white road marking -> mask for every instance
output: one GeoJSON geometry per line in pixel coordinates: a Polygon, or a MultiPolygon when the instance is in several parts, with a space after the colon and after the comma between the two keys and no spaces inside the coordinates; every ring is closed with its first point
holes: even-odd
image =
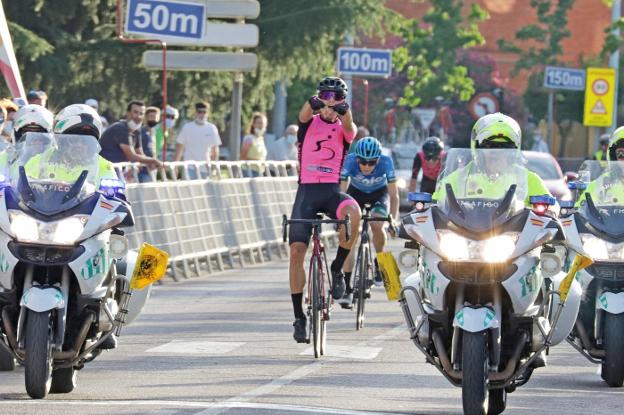
{"type": "MultiPolygon", "coordinates": [[[[349,359],[356,359],[369,360],[374,359],[383,348],[373,347],[350,346],[330,345],[328,344],[325,351],[325,356],[330,357],[335,357],[349,359]]],[[[299,354],[303,355],[308,355],[313,354],[313,348],[311,347],[299,354]]]]}
{"type": "MultiPolygon", "coordinates": [[[[124,407],[128,408],[133,407],[158,406],[163,407],[186,408],[211,408],[223,411],[234,408],[247,408],[251,409],[291,411],[298,413],[312,413],[346,415],[397,415],[396,412],[391,413],[348,410],[341,410],[330,408],[281,404],[250,403],[246,402],[211,402],[163,400],[125,400],[119,401],[113,400],[91,401],[57,400],[0,400],[0,408],[5,405],[18,404],[25,406],[91,406],[124,407]]],[[[165,409],[160,409],[149,413],[155,415],[161,415],[174,412],[170,412],[165,409]]],[[[203,411],[195,415],[204,414],[207,411],[203,411]]]]}
{"type": "MultiPolygon", "coordinates": [[[[249,402],[254,400],[259,397],[273,393],[277,390],[294,382],[320,369],[325,365],[333,361],[341,360],[341,357],[324,357],[313,363],[300,367],[285,375],[255,389],[242,393],[223,402],[238,403],[249,402]]],[[[356,347],[372,347],[380,344],[400,334],[404,334],[406,329],[403,324],[371,339],[359,343],[356,347]]],[[[217,415],[227,411],[229,408],[215,407],[200,412],[194,415],[217,415]]],[[[337,413],[348,413],[343,411],[337,413]]]]}
{"type": "Polygon", "coordinates": [[[202,341],[188,341],[174,340],[174,341],[146,350],[147,353],[164,353],[187,354],[218,355],[226,354],[245,344],[244,342],[224,342],[202,341]]]}

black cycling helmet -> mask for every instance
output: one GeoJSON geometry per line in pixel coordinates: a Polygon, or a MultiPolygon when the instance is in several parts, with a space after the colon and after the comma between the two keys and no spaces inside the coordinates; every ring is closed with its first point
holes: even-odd
{"type": "Polygon", "coordinates": [[[426,139],[422,146],[422,150],[424,154],[426,159],[431,159],[439,156],[444,149],[444,145],[440,138],[433,136],[426,139]]]}
{"type": "Polygon", "coordinates": [[[346,95],[348,91],[348,87],[345,81],[338,77],[324,77],[319,83],[318,87],[318,91],[333,91],[343,93],[341,94],[346,95]]]}

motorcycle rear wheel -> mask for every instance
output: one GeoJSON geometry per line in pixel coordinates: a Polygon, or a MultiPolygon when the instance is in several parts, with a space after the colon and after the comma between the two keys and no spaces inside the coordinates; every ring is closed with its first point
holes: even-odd
{"type": "Polygon", "coordinates": [[[483,331],[475,333],[464,331],[462,334],[463,338],[462,347],[462,398],[464,415],[486,415],[489,406],[488,399],[488,354],[487,331],[483,331]]]}
{"type": "Polygon", "coordinates": [[[34,399],[40,399],[45,397],[50,389],[52,377],[52,332],[49,312],[36,312],[28,309],[25,333],[25,350],[26,354],[25,365],[25,382],[26,390],[29,396],[34,399]]]}
{"type": "Polygon", "coordinates": [[[606,354],[604,362],[602,364],[602,377],[610,387],[622,387],[624,383],[624,360],[621,356],[621,353],[624,348],[624,314],[615,314],[605,313],[604,320],[604,347],[606,354]]]}

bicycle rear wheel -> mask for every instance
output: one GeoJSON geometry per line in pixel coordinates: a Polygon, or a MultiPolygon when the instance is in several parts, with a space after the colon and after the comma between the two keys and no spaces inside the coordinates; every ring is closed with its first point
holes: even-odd
{"type": "Polygon", "coordinates": [[[311,323],[313,347],[315,358],[319,358],[322,354],[321,349],[323,332],[322,327],[323,322],[322,313],[323,312],[322,307],[320,282],[321,274],[317,260],[313,258],[312,265],[312,273],[311,277],[312,289],[312,314],[311,323]]]}
{"type": "Polygon", "coordinates": [[[366,293],[369,277],[370,254],[368,246],[364,245],[361,245],[358,255],[359,259],[356,266],[357,272],[357,296],[356,319],[356,331],[363,327],[366,293]]]}

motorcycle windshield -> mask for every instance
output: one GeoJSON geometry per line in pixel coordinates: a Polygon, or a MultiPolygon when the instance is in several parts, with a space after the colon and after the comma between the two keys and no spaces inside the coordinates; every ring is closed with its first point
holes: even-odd
{"type": "Polygon", "coordinates": [[[98,172],[98,158],[100,147],[96,139],[90,136],[58,134],[32,133],[27,133],[17,149],[16,159],[10,169],[11,183],[22,202],[30,208],[44,215],[51,215],[68,210],[79,204],[96,191],[96,179],[98,172]]]}
{"type": "Polygon", "coordinates": [[[447,153],[445,169],[439,178],[435,195],[440,209],[455,225],[473,232],[483,232],[503,224],[516,214],[524,209],[528,193],[528,184],[526,162],[520,151],[512,149],[452,149],[447,153]]]}
{"type": "Polygon", "coordinates": [[[583,216],[592,227],[612,237],[616,238],[624,236],[624,162],[618,161],[607,162],[593,160],[584,162],[579,171],[579,176],[588,186],[581,197],[579,213],[583,216]]]}

